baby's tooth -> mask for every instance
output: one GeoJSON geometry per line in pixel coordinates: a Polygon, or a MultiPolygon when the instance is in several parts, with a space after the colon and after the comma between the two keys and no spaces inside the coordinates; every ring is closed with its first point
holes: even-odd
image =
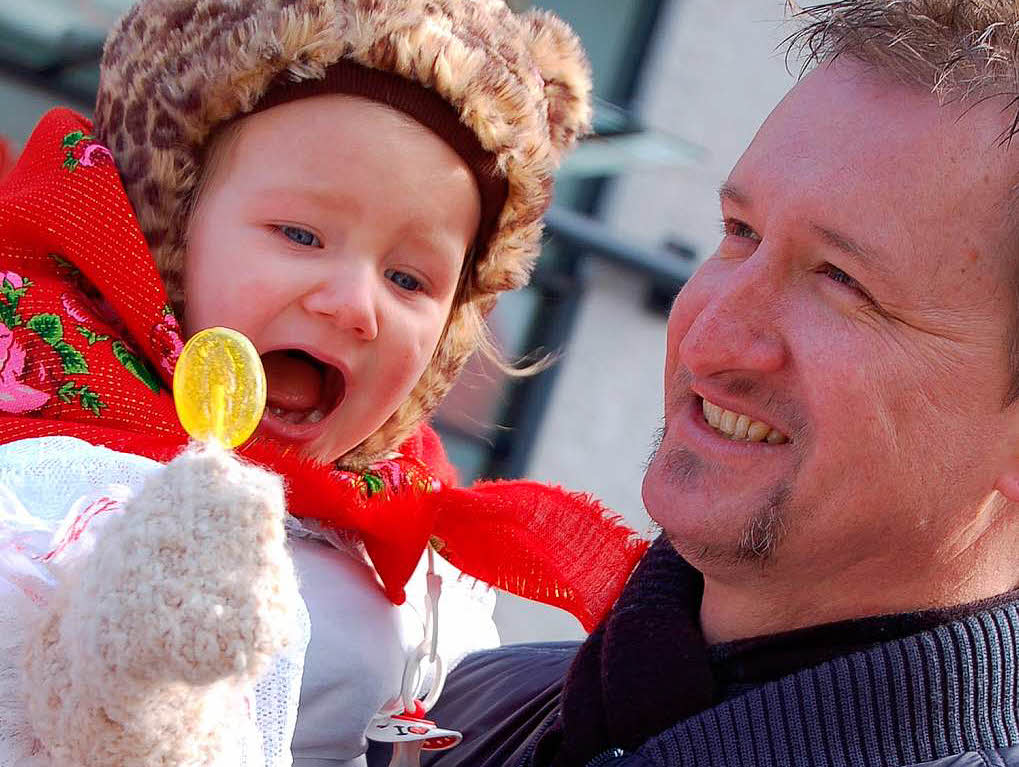
{"type": "Polygon", "coordinates": [[[736,422],[732,437],[738,440],[742,440],[746,438],[751,421],[749,417],[741,414],[738,418],[736,422]]]}
{"type": "Polygon", "coordinates": [[[763,422],[756,421],[750,424],[747,435],[747,440],[751,442],[759,442],[765,440],[771,430],[771,427],[763,422]]]}
{"type": "Polygon", "coordinates": [[[767,436],[767,442],[770,444],[781,444],[786,442],[786,437],[782,434],[776,430],[772,429],[767,436]]]}
{"type": "Polygon", "coordinates": [[[318,423],[322,421],[324,417],[324,414],[321,410],[315,409],[306,418],[307,422],[312,423],[318,423]]]}

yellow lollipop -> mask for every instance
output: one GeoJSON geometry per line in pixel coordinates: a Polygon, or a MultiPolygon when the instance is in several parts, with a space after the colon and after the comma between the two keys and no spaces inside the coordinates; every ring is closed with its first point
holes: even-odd
{"type": "Polygon", "coordinates": [[[176,365],[173,383],[174,400],[179,420],[184,428],[194,439],[206,442],[213,441],[226,448],[234,448],[249,438],[260,422],[266,403],[266,378],[259,356],[254,346],[243,334],[229,328],[215,327],[197,332],[186,344],[176,365]]]}

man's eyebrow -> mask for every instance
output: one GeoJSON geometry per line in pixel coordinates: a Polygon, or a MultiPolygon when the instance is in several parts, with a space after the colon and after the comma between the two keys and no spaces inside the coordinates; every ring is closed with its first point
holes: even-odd
{"type": "Polygon", "coordinates": [[[749,200],[747,196],[736,187],[728,182],[724,182],[719,189],[719,197],[721,201],[730,201],[738,205],[747,205],[749,200]]]}
{"type": "MultiPolygon", "coordinates": [[[[811,221],[809,225],[811,232],[826,244],[840,251],[849,257],[887,278],[892,277],[892,272],[888,266],[888,260],[879,252],[856,241],[849,236],[811,221]]],[[[728,201],[743,207],[749,207],[750,199],[747,194],[729,182],[724,182],[719,189],[719,197],[721,201],[728,201]]]]}
{"type": "Polygon", "coordinates": [[[888,261],[883,255],[869,247],[861,244],[846,235],[811,222],[810,227],[814,234],[830,246],[842,252],[854,260],[861,263],[866,267],[881,274],[886,277],[890,277],[892,273],[888,266],[888,261]]]}

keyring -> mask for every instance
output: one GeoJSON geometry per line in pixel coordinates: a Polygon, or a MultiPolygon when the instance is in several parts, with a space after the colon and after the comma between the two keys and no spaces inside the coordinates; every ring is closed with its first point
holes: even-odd
{"type": "Polygon", "coordinates": [[[434,550],[430,544],[427,549],[428,560],[425,625],[423,638],[405,663],[400,694],[391,705],[385,707],[372,719],[367,734],[368,739],[393,745],[393,753],[390,767],[418,767],[421,751],[445,750],[454,747],[463,739],[459,732],[440,728],[432,721],[425,719],[425,714],[434,706],[442,692],[446,677],[445,664],[438,652],[438,608],[442,579],[434,570],[434,550]],[[429,663],[433,671],[431,688],[423,700],[418,699],[425,680],[429,663]]]}

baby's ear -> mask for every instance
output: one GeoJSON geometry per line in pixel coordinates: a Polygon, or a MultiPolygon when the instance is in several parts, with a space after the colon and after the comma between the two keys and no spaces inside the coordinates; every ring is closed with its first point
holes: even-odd
{"type": "Polygon", "coordinates": [[[592,84],[590,64],[579,39],[569,26],[552,13],[545,11],[529,11],[521,16],[522,25],[529,36],[527,43],[531,56],[545,83],[545,94],[549,104],[548,118],[550,137],[557,162],[579,137],[590,132],[592,115],[591,98],[592,84]]]}

